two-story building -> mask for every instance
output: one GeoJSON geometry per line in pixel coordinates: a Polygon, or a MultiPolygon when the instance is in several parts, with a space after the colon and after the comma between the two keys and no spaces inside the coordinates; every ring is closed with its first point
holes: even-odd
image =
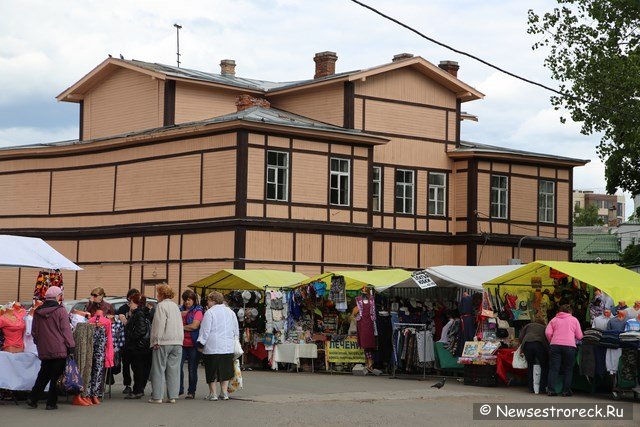
{"type": "MultiPolygon", "coordinates": [[[[510,258],[568,260],[573,246],[570,240],[573,170],[587,161],[461,141],[462,103],[481,99],[483,94],[457,78],[458,64],[447,60],[436,66],[424,59],[406,54],[396,55],[390,63],[369,69],[335,73],[336,53],[324,52],[315,55],[315,78],[281,84],[236,76],[234,60],[223,60],[218,74],[132,60],[107,59],[57,97],[61,101],[79,103],[80,127],[78,140],[0,150],[0,233],[39,236],[85,269],[81,272],[64,274],[68,298],[83,297],[98,283],[110,294],[124,294],[129,287],[143,288],[166,279],[180,291],[193,281],[222,268],[273,268],[299,271],[309,275],[332,269],[421,268],[434,265],[506,264],[510,258]]],[[[29,299],[37,272],[27,269],[2,271],[0,298],[29,299]]]]}

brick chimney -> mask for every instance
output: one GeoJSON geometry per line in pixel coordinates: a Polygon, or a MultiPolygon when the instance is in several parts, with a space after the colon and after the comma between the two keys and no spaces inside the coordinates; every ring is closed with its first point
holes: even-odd
{"type": "Polygon", "coordinates": [[[327,51],[315,53],[314,59],[315,65],[315,72],[314,79],[334,75],[335,73],[335,64],[338,58],[336,52],[327,51]]]}
{"type": "Polygon", "coordinates": [[[235,60],[228,59],[224,59],[220,61],[221,73],[224,76],[235,76],[235,67],[236,65],[235,60]]]}
{"type": "Polygon", "coordinates": [[[406,59],[413,58],[414,56],[413,54],[409,53],[400,53],[400,54],[393,55],[392,62],[397,62],[406,59]]]}
{"type": "Polygon", "coordinates": [[[264,108],[270,108],[270,103],[265,99],[261,98],[257,98],[247,94],[243,94],[236,97],[236,101],[235,103],[237,107],[237,111],[239,112],[252,107],[256,106],[264,108]]]}
{"type": "Polygon", "coordinates": [[[457,78],[459,67],[460,69],[458,62],[454,61],[447,60],[445,61],[440,61],[439,66],[442,69],[446,71],[450,74],[457,78]]]}

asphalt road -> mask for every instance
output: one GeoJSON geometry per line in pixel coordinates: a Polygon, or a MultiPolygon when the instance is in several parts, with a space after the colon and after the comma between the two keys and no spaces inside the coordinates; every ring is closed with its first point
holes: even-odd
{"type": "MultiPolygon", "coordinates": [[[[385,377],[254,371],[244,373],[245,388],[231,395],[230,401],[207,402],[203,400],[205,394],[204,373],[201,369],[200,382],[195,400],[179,400],[174,404],[150,404],[145,400],[124,400],[120,383],[114,385],[112,399],[106,398],[101,405],[90,407],[75,407],[62,400],[57,411],[45,411],[43,401],[38,409],[28,409],[23,401],[18,407],[9,402],[0,403],[0,426],[10,425],[83,426],[99,427],[104,426],[200,426],[221,424],[231,426],[290,426],[297,425],[330,426],[362,425],[415,426],[429,425],[454,426],[497,425],[504,426],[544,425],[544,421],[473,421],[472,403],[599,403],[605,405],[615,403],[606,396],[576,395],[572,397],[551,397],[529,394],[523,387],[510,387],[486,388],[465,386],[454,379],[448,379],[445,386],[439,390],[429,387],[439,379],[431,378],[424,381],[393,379],[385,377]]],[[[634,421],[545,421],[563,425],[624,426],[637,426],[640,419],[640,404],[634,403],[634,421]]]]}

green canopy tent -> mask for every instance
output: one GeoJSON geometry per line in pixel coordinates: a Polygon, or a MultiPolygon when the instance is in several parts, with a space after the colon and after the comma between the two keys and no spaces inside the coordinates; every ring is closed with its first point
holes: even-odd
{"type": "Polygon", "coordinates": [[[561,261],[537,261],[525,265],[513,271],[485,282],[483,286],[488,289],[492,290],[499,286],[501,292],[510,292],[509,287],[512,285],[516,293],[516,287],[531,284],[531,278],[536,276],[541,278],[543,286],[552,286],[553,280],[550,276],[550,269],[556,270],[591,286],[602,290],[617,302],[621,300],[628,301],[634,301],[640,298],[640,274],[634,272],[616,265],[610,264],[578,263],[561,261]]]}
{"type": "Polygon", "coordinates": [[[326,283],[328,290],[331,285],[331,280],[333,276],[344,276],[346,284],[346,290],[358,290],[368,285],[372,286],[376,288],[380,287],[385,288],[399,283],[411,277],[411,272],[400,269],[389,269],[387,270],[357,271],[335,271],[323,273],[312,277],[301,282],[300,284],[303,285],[318,281],[326,283]]]}
{"type": "Polygon", "coordinates": [[[262,291],[267,287],[279,288],[284,287],[291,287],[305,280],[309,277],[300,273],[274,270],[250,270],[224,269],[191,284],[188,287],[200,294],[204,294],[209,290],[257,290],[262,291]]]}

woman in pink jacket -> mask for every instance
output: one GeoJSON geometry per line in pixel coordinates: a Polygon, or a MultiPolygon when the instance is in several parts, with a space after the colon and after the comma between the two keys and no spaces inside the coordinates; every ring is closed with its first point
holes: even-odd
{"type": "Polygon", "coordinates": [[[573,370],[577,352],[576,341],[583,339],[583,334],[578,320],[571,315],[572,311],[569,305],[565,304],[560,307],[558,314],[549,322],[546,328],[545,333],[550,345],[550,349],[548,383],[548,396],[556,396],[555,387],[559,373],[563,375],[563,396],[571,396],[572,394],[570,387],[572,382],[573,370]]]}

